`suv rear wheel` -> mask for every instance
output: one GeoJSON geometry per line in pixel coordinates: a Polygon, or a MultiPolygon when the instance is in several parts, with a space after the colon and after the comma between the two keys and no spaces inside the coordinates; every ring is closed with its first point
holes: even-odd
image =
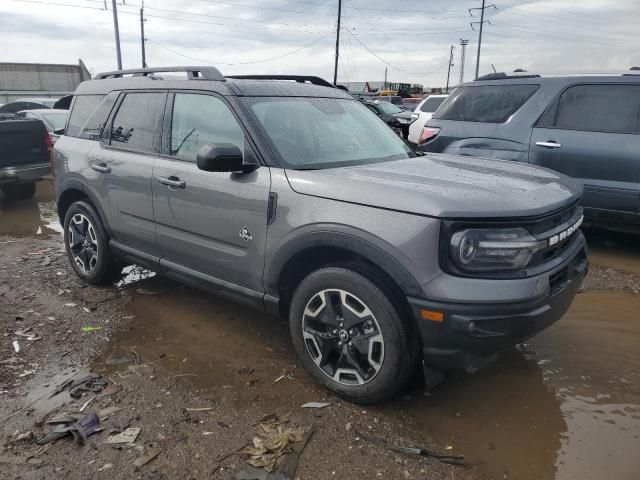
{"type": "Polygon", "coordinates": [[[375,403],[390,397],[404,387],[413,374],[415,365],[413,347],[406,326],[389,296],[369,279],[350,269],[338,267],[328,267],[313,272],[302,281],[294,293],[289,316],[290,329],[295,350],[305,366],[322,384],[339,395],[357,403],[375,403]]]}
{"type": "Polygon", "coordinates": [[[72,204],[67,211],[64,222],[64,239],[66,251],[71,265],[78,276],[89,284],[101,284],[111,282],[119,272],[117,263],[109,248],[108,237],[97,214],[91,205],[83,201],[79,201],[72,204]]]}

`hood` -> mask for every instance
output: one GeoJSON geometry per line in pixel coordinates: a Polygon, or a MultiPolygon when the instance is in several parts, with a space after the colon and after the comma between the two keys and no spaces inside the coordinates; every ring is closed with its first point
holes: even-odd
{"type": "Polygon", "coordinates": [[[492,160],[474,157],[439,154],[429,154],[425,156],[361,166],[344,167],[321,170],[287,170],[286,174],[293,190],[298,193],[376,207],[442,218],[462,218],[485,217],[489,218],[531,216],[543,214],[559,209],[578,200],[582,192],[582,187],[570,178],[547,169],[514,162],[492,160]]]}

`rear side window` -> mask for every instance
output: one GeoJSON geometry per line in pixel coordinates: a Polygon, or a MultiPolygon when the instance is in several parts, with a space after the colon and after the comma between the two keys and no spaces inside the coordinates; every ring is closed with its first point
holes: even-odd
{"type": "Polygon", "coordinates": [[[94,112],[102,100],[105,95],[78,95],[75,99],[71,112],[65,134],[72,137],[79,137],[82,127],[84,126],[88,119],[94,112]]]}
{"type": "Polygon", "coordinates": [[[112,147],[149,153],[155,153],[159,151],[159,141],[161,133],[161,122],[165,104],[166,93],[128,93],[124,98],[113,120],[109,137],[112,147]]]}
{"type": "Polygon", "coordinates": [[[103,129],[108,119],[110,113],[118,97],[119,92],[111,92],[103,98],[101,102],[93,113],[88,119],[81,130],[79,136],[81,138],[89,140],[99,140],[103,129]]]}
{"type": "Polygon", "coordinates": [[[447,102],[437,111],[436,119],[490,123],[502,123],[506,121],[538,90],[539,85],[528,84],[524,85],[493,85],[469,87],[461,87],[448,97],[447,102]]]}
{"type": "Polygon", "coordinates": [[[422,112],[430,113],[435,112],[442,103],[447,97],[430,97],[424,102],[420,108],[422,112]]]}
{"type": "Polygon", "coordinates": [[[183,94],[177,93],[175,98],[173,107],[170,154],[180,159],[195,162],[198,151],[204,144],[227,143],[235,145],[242,151],[244,147],[244,133],[228,106],[220,99],[214,96],[198,94],[183,94]]]}
{"type": "Polygon", "coordinates": [[[622,85],[602,84],[600,85],[579,85],[573,86],[564,91],[559,98],[545,113],[538,124],[539,127],[598,132],[627,133],[640,133],[640,85],[622,85]]]}

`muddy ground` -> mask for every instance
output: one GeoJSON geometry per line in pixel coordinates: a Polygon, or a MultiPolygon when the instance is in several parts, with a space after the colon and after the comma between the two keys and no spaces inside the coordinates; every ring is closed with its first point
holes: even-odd
{"type": "Polygon", "coordinates": [[[640,466],[640,268],[639,237],[588,231],[592,267],[582,291],[565,317],[526,345],[503,354],[496,364],[475,375],[455,375],[434,391],[426,394],[419,379],[396,399],[374,407],[359,407],[340,400],[316,385],[292,354],[286,322],[130,267],[118,284],[105,288],[86,287],[74,275],[63,252],[50,184],[42,183],[34,200],[9,204],[0,200],[0,479],[70,478],[233,479],[246,464],[244,455],[238,454],[216,461],[247,443],[257,433],[255,423],[266,414],[289,415],[291,425],[315,430],[300,458],[297,478],[304,479],[455,479],[637,479],[640,466]],[[83,448],[74,444],[71,436],[51,444],[44,454],[31,440],[14,441],[17,434],[32,432],[37,437],[49,428],[43,422],[60,414],[79,410],[94,394],[74,400],[65,392],[50,398],[52,390],[70,378],[79,379],[91,371],[122,387],[118,393],[88,403],[84,412],[96,412],[111,406],[122,408],[101,423],[104,430],[90,437],[83,448]],[[448,454],[465,454],[468,467],[450,466],[391,451],[362,439],[360,431],[405,445],[418,443],[448,454]],[[135,445],[117,449],[105,443],[110,433],[129,426],[142,429],[135,445]],[[155,449],[162,451],[154,460],[136,470],[134,459],[155,449]],[[332,405],[318,410],[300,408],[306,401],[326,401],[332,405]]]}

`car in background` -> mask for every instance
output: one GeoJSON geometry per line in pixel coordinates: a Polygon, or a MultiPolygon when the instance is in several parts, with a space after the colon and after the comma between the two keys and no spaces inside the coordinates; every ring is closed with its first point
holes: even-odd
{"type": "Polygon", "coordinates": [[[54,132],[64,130],[68,115],[68,110],[46,109],[38,109],[36,110],[25,110],[17,113],[24,118],[32,118],[40,120],[44,123],[50,135],[52,142],[55,143],[60,135],[54,132]]]}
{"type": "Polygon", "coordinates": [[[402,98],[402,107],[411,109],[413,111],[423,100],[423,98],[413,97],[402,98]]]}
{"type": "Polygon", "coordinates": [[[433,114],[448,96],[448,94],[440,94],[438,95],[431,95],[421,100],[414,110],[412,117],[412,122],[409,129],[408,141],[412,144],[416,145],[418,144],[424,127],[427,121],[431,118],[433,114]]]}
{"type": "Polygon", "coordinates": [[[411,112],[402,109],[398,106],[386,101],[379,102],[369,101],[363,102],[366,106],[383,120],[401,136],[405,141],[408,137],[411,120],[411,112]]]}
{"type": "Polygon", "coordinates": [[[55,103],[59,100],[58,98],[38,97],[26,97],[15,100],[15,102],[27,102],[38,103],[43,105],[49,108],[54,108],[55,103]]]}
{"type": "Polygon", "coordinates": [[[420,150],[425,151],[511,160],[542,166],[573,177],[584,185],[583,205],[587,224],[614,230],[640,232],[640,72],[631,70],[617,74],[595,75],[565,75],[545,76],[528,73],[499,73],[487,75],[456,89],[427,123],[421,135],[420,150]]]}
{"type": "Polygon", "coordinates": [[[387,95],[383,96],[377,96],[372,98],[373,101],[378,102],[386,102],[391,103],[400,107],[403,105],[403,100],[401,96],[397,95],[387,95]]]}

